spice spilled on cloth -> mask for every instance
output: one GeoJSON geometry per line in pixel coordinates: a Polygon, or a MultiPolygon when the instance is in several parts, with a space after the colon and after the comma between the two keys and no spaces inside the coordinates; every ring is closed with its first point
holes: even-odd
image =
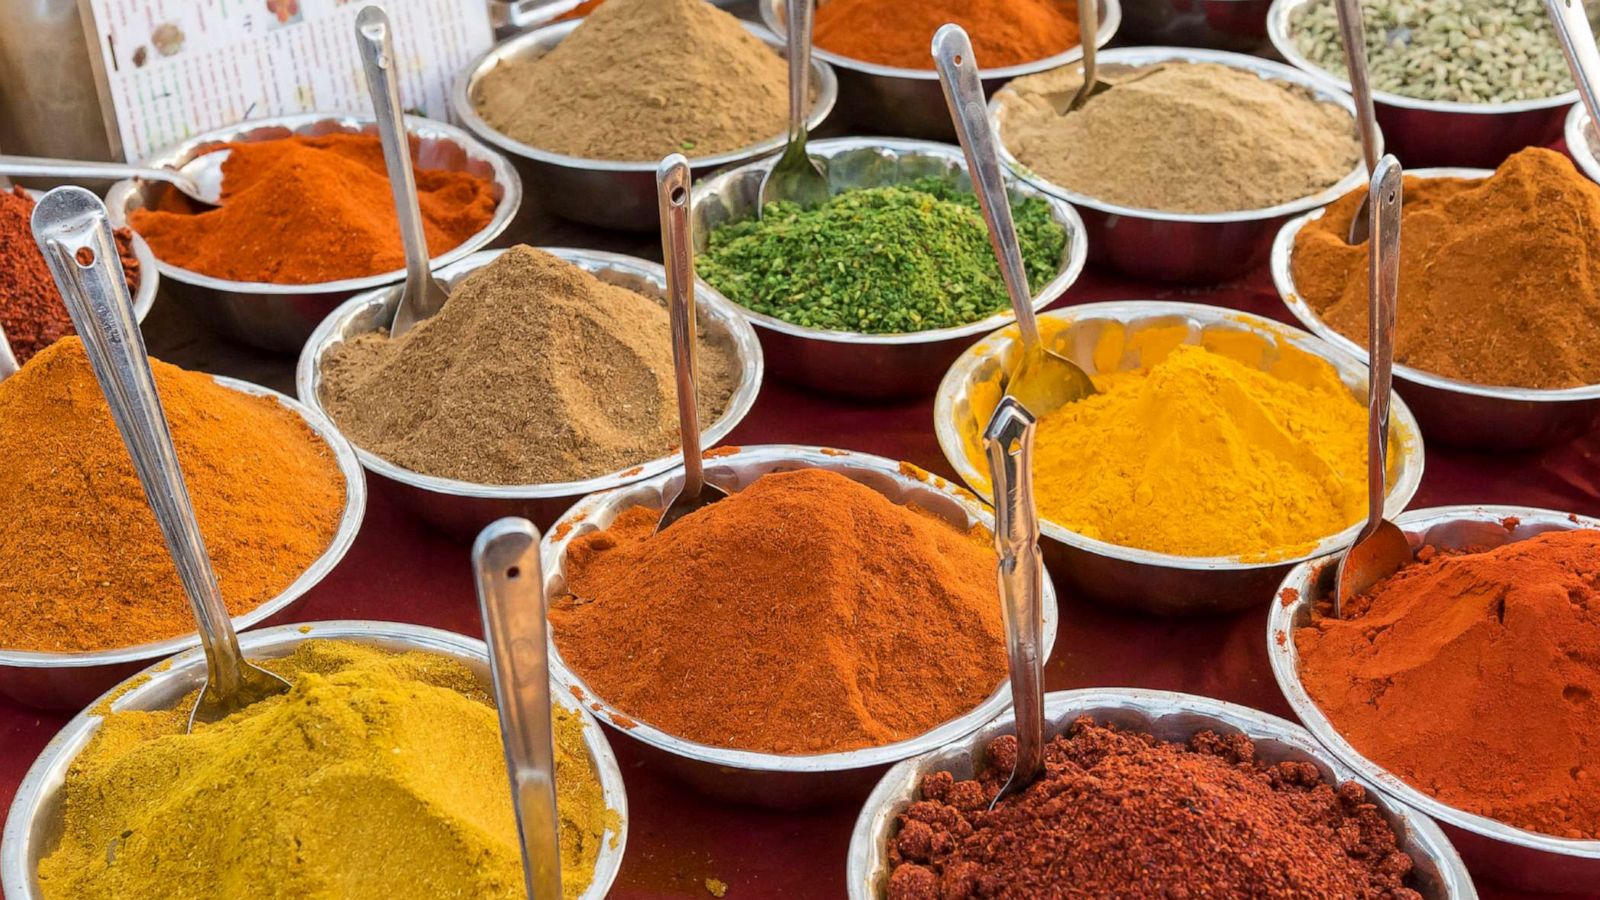
{"type": "MultiPolygon", "coordinates": [[[[97,710],[105,718],[66,776],[61,844],[40,863],[37,878],[46,900],[106,900],[138,896],[184,900],[244,895],[275,900],[309,898],[475,897],[509,900],[525,896],[518,836],[496,711],[471,670],[459,660],[423,651],[400,653],[343,641],[310,640],[286,658],[261,662],[293,684],[291,692],[261,701],[223,720],[185,733],[192,697],[162,711],[97,710]]],[[[618,827],[617,813],[608,808],[584,740],[582,718],[557,704],[552,708],[564,898],[574,900],[589,887],[606,830],[618,827]]]]}
{"type": "Polygon", "coordinates": [[[1320,614],[1294,633],[1303,685],[1340,734],[1367,758],[1445,804],[1522,828],[1564,838],[1600,840],[1600,601],[1600,531],[1550,532],[1485,551],[1450,554],[1426,547],[1417,561],[1348,604],[1342,621],[1320,614]]]}
{"type": "MultiPolygon", "coordinates": [[[[411,471],[481,484],[525,484],[567,482],[604,475],[666,455],[678,445],[679,436],[669,319],[662,302],[600,279],[544,251],[523,245],[511,248],[455,286],[441,311],[393,341],[384,331],[366,334],[332,347],[323,363],[323,402],[342,431],[357,445],[411,471]]],[[[708,427],[722,414],[742,374],[730,335],[704,327],[703,315],[698,358],[701,421],[708,427]]]]}
{"type": "Polygon", "coordinates": [[[776,50],[746,30],[735,17],[703,0],[607,0],[556,46],[539,57],[505,60],[483,75],[472,88],[471,103],[489,126],[517,141],[550,152],[591,159],[654,162],[671,152],[700,157],[738,149],[784,134],[787,120],[787,66],[776,50]]]}
{"type": "Polygon", "coordinates": [[[1023,165],[1054,183],[1100,201],[1129,207],[1180,213],[1211,213],[1262,209],[1305,198],[1328,189],[1354,170],[1361,153],[1353,115],[1341,106],[1319,100],[1306,88],[1219,64],[1173,62],[1137,68],[1114,64],[1102,67],[1099,77],[1115,85],[1074,112],[1062,113],[1081,82],[1081,68],[1074,65],[1016,79],[998,94],[1005,113],[1001,129],[1005,145],[1023,165]]]}
{"type": "MultiPolygon", "coordinates": [[[[0,454],[7,476],[0,479],[0,551],[0,645],[8,649],[60,652],[94,651],[158,641],[195,631],[192,614],[163,538],[78,337],[65,337],[45,349],[0,385],[0,454]]],[[[324,553],[336,534],[345,506],[345,482],[331,450],[296,414],[275,400],[222,387],[210,377],[151,360],[155,381],[223,598],[231,614],[242,615],[284,591],[324,553]]]]}
{"type": "Polygon", "coordinates": [[[847,57],[887,66],[917,69],[933,69],[930,47],[934,33],[946,23],[958,24],[969,34],[978,63],[987,69],[1021,65],[1067,51],[1079,43],[1078,10],[1075,0],[920,0],[910,3],[899,0],[827,0],[816,7],[813,41],[817,47],[847,57]]]}
{"type": "MultiPolygon", "coordinates": [[[[128,221],[163,262],[211,277],[234,281],[285,284],[312,284],[389,273],[404,268],[404,253],[379,137],[375,134],[333,133],[315,137],[299,135],[273,140],[235,142],[215,148],[233,151],[222,164],[224,205],[213,209],[190,201],[175,189],[165,188],[155,208],[132,210],[128,221]]],[[[464,171],[424,168],[416,160],[415,176],[427,245],[433,257],[452,250],[487,226],[498,207],[493,181],[464,171]]]]}
{"type": "MultiPolygon", "coordinates": [[[[1600,187],[1576,170],[1568,157],[1546,148],[1527,148],[1512,156],[1488,179],[1405,177],[1400,273],[1395,343],[1396,362],[1439,375],[1478,384],[1550,389],[1600,384],[1600,187]]],[[[1297,234],[1290,263],[1296,291],[1327,325],[1365,347],[1367,330],[1367,245],[1349,246],[1344,239],[1364,190],[1337,200],[1297,234]]]]}
{"type": "Polygon", "coordinates": [[[991,741],[979,780],[958,781],[947,771],[924,777],[920,798],[899,816],[899,831],[891,843],[888,900],[958,900],[962,898],[1181,897],[1387,898],[1421,900],[1407,882],[1414,863],[1399,847],[1396,835],[1356,782],[1328,785],[1312,762],[1259,762],[1249,737],[1201,731],[1182,745],[1080,718],[1045,745],[1045,773],[1023,791],[987,808],[1013,769],[1017,743],[1011,735],[991,741]]]}
{"type": "Polygon", "coordinates": [[[554,598],[550,612],[554,641],[567,662],[597,695],[628,716],[681,738],[718,747],[782,754],[817,754],[885,744],[911,738],[978,706],[994,692],[1007,672],[992,550],[986,529],[961,530],[924,509],[897,505],[883,495],[834,471],[806,469],[765,475],[741,491],[654,533],[658,510],[629,508],[604,530],[576,538],[567,550],[567,596],[554,598]]]}
{"type": "MultiPolygon", "coordinates": [[[[64,335],[73,334],[73,326],[41,251],[33,237],[30,224],[35,202],[27,192],[19,187],[7,191],[0,190],[0,324],[19,364],[24,364],[39,351],[64,335]]],[[[140,264],[132,249],[132,233],[126,228],[115,229],[114,237],[130,295],[136,295],[141,279],[140,264]]]]}
{"type": "MultiPolygon", "coordinates": [[[[906,333],[966,325],[1009,309],[1009,300],[975,195],[938,178],[924,178],[897,185],[849,190],[808,211],[788,202],[772,203],[761,216],[714,228],[697,262],[699,275],[728,298],[756,312],[806,327],[861,333],[906,333]]],[[[1029,285],[1037,291],[1056,277],[1067,238],[1045,199],[1030,196],[1012,206],[1029,285]]]]}

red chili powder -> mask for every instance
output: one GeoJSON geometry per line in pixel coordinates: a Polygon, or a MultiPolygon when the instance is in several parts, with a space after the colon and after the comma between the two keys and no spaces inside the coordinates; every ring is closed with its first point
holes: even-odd
{"type": "MultiPolygon", "coordinates": [[[[62,336],[73,333],[72,324],[43,256],[32,235],[30,221],[35,202],[21,187],[0,192],[0,322],[19,364],[24,364],[38,352],[62,336]]],[[[140,282],[140,268],[131,246],[132,234],[127,228],[116,229],[115,238],[130,293],[136,293],[140,282]]]]}
{"type": "Polygon", "coordinates": [[[1600,530],[1550,532],[1481,553],[1431,553],[1354,600],[1342,621],[1319,615],[1295,633],[1304,687],[1340,732],[1362,754],[1445,804],[1520,827],[1566,838],[1600,838],[1600,554],[1600,530]]]}
{"type": "Polygon", "coordinates": [[[1396,836],[1357,783],[1329,786],[1312,763],[1260,763],[1248,737],[1201,732],[1184,744],[1167,743],[1150,736],[1097,724],[1084,716],[1045,746],[1045,773],[1028,788],[988,810],[988,804],[1010,774],[1015,760],[1015,739],[1009,735],[990,743],[980,779],[957,782],[948,771],[927,776],[921,786],[921,797],[899,817],[900,829],[890,848],[889,900],[954,900],[1002,897],[1222,897],[1226,896],[1420,898],[1407,884],[1413,861],[1398,848],[1396,836]]]}

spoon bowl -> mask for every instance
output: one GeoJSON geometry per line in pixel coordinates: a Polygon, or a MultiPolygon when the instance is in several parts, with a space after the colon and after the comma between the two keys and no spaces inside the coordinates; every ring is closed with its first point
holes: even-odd
{"type": "Polygon", "coordinates": [[[787,20],[795,25],[786,31],[789,95],[788,141],[778,163],[767,172],[760,189],[761,211],[769,204],[782,201],[794,202],[803,208],[811,208],[826,202],[830,195],[828,178],[821,162],[806,152],[807,133],[806,112],[808,94],[814,8],[813,0],[786,0],[787,20]]]}

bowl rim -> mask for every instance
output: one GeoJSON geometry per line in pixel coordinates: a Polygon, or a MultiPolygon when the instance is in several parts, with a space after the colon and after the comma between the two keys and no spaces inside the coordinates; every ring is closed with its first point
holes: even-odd
{"type": "MultiPolygon", "coordinates": [[[[888,744],[818,754],[783,754],[719,747],[688,740],[664,731],[611,704],[567,664],[556,645],[553,627],[549,642],[551,676],[580,697],[583,704],[631,738],[674,756],[731,770],[814,774],[847,771],[880,766],[923,753],[975,731],[1010,706],[1010,687],[1005,679],[974,708],[909,738],[888,744]]],[[[796,468],[856,469],[887,476],[904,487],[932,491],[959,505],[971,519],[993,529],[993,514],[968,492],[936,475],[909,473],[902,462],[862,452],[791,444],[765,444],[730,447],[704,461],[708,482],[719,468],[742,463],[755,468],[797,464],[796,468]]],[[[544,532],[541,542],[541,563],[547,585],[563,571],[566,551],[572,541],[592,531],[580,525],[598,516],[639,506],[628,490],[587,495],[544,532]]],[[[1054,648],[1060,614],[1057,594],[1050,574],[1044,570],[1042,600],[1044,632],[1043,661],[1047,663],[1054,648]]],[[[682,472],[676,468],[630,486],[632,490],[665,487],[682,472]]]]}
{"type": "MultiPolygon", "coordinates": [[[[680,459],[679,450],[609,473],[574,481],[513,485],[489,485],[422,473],[398,465],[350,441],[355,456],[366,470],[401,484],[440,495],[497,500],[536,500],[576,496],[631,484],[676,467],[680,459]]],[[[763,382],[765,362],[759,339],[734,305],[698,278],[695,284],[696,307],[700,316],[708,313],[725,326],[740,366],[741,381],[721,415],[702,431],[702,444],[710,448],[725,437],[746,417],[753,406],[763,382]]],[[[382,304],[394,286],[390,285],[352,296],[323,319],[307,340],[298,359],[295,372],[296,393],[320,415],[333,422],[317,390],[322,360],[334,343],[344,340],[340,333],[348,321],[375,304],[382,304]]],[[[585,262],[608,271],[618,271],[665,283],[663,265],[621,254],[577,248],[540,246],[536,247],[580,268],[585,262]]],[[[434,275],[443,281],[484,267],[511,247],[477,251],[449,265],[435,269],[434,275]]]]}
{"type": "MultiPolygon", "coordinates": [[[[836,67],[878,77],[930,82],[938,82],[938,72],[930,65],[926,70],[879,64],[827,50],[813,43],[812,54],[836,67]]],[[[982,70],[982,80],[1005,80],[1077,62],[1082,58],[1082,40],[1078,44],[1041,59],[1009,66],[986,68],[982,70]]],[[[1123,14],[1120,0],[1098,0],[1102,9],[1096,40],[1096,48],[1102,47],[1112,40],[1120,26],[1123,14]]],[[[786,26],[780,8],[784,0],[760,0],[758,8],[763,24],[781,39],[786,36],[786,26]]]]}
{"type": "MultiPolygon", "coordinates": [[[[1600,837],[1589,839],[1562,838],[1513,826],[1445,804],[1372,761],[1347,741],[1306,691],[1299,677],[1299,655],[1293,637],[1297,615],[1308,610],[1317,574],[1314,561],[1299,564],[1288,573],[1271,604],[1265,636],[1273,677],[1288,703],[1308,731],[1336,758],[1395,800],[1439,822],[1496,841],[1568,857],[1600,860],[1600,837]],[[1293,603],[1281,602],[1281,595],[1289,588],[1299,592],[1293,603]],[[1277,637],[1280,633],[1289,637],[1280,644],[1277,637]]],[[[1452,521],[1498,522],[1516,517],[1524,523],[1554,525],[1567,530],[1600,529],[1600,519],[1531,506],[1484,504],[1466,504],[1412,509],[1392,519],[1409,536],[1413,528],[1425,529],[1452,521]]]]}
{"type": "MultiPolygon", "coordinates": [[[[1302,326],[1339,351],[1366,367],[1368,355],[1363,347],[1330,326],[1313,310],[1296,288],[1292,273],[1292,260],[1295,241],[1301,230],[1310,222],[1320,218],[1327,210],[1323,207],[1306,213],[1285,223],[1274,238],[1269,259],[1269,267],[1276,291],[1288,310],[1302,326]]],[[[1396,361],[1392,366],[1396,378],[1422,386],[1447,392],[1499,400],[1544,403],[1586,401],[1600,398],[1600,383],[1570,388],[1548,389],[1479,384],[1428,372],[1396,361]]],[[[1456,178],[1488,178],[1495,170],[1464,167],[1429,167],[1405,171],[1405,176],[1429,179],[1456,178]]]]}
{"type": "MultiPolygon", "coordinates": [[[[584,23],[586,17],[543,24],[496,43],[476,58],[456,76],[448,92],[451,114],[476,137],[515,157],[564,168],[611,173],[653,173],[661,162],[659,158],[647,160],[607,160],[582,157],[545,150],[517,140],[492,127],[478,112],[471,98],[471,86],[497,64],[501,56],[520,50],[526,45],[553,47],[584,23]]],[[[818,87],[807,117],[808,130],[816,130],[833,110],[838,96],[837,78],[830,65],[815,52],[811,61],[812,76],[818,87]]],[[[692,168],[701,170],[714,168],[779,151],[786,145],[788,135],[784,133],[736,149],[700,156],[686,156],[692,168]]],[[[746,31],[781,52],[782,40],[757,23],[739,20],[746,31]]]]}
{"type": "MultiPolygon", "coordinates": [[[[494,240],[510,225],[521,206],[523,191],[520,175],[504,156],[468,132],[446,122],[406,114],[404,126],[409,135],[445,140],[459,146],[470,159],[488,164],[493,172],[492,182],[503,191],[489,223],[455,247],[430,259],[431,269],[459,260],[494,240]]],[[[259,129],[281,127],[297,134],[315,126],[328,125],[343,133],[360,133],[376,129],[375,119],[368,115],[311,112],[249,119],[192,136],[151,155],[139,164],[150,167],[169,167],[197,155],[195,151],[208,144],[235,141],[259,129]]],[[[161,274],[179,283],[222,292],[291,296],[340,293],[365,290],[404,280],[405,267],[362,277],[310,283],[245,282],[218,278],[168,263],[151,254],[161,274]]],[[[139,194],[135,178],[115,182],[105,197],[112,225],[136,231],[127,221],[129,207],[139,194]]]]}
{"type": "MultiPolygon", "coordinates": [[[[250,382],[218,375],[209,375],[219,386],[252,396],[270,398],[291,413],[295,414],[327,448],[344,481],[345,503],[336,530],[322,553],[278,594],[230,621],[240,633],[285,610],[308,593],[335,569],[354,542],[364,518],[367,494],[365,477],[354,450],[323,413],[275,390],[250,382]]],[[[94,651],[57,652],[0,648],[0,668],[68,669],[117,665],[161,659],[199,646],[199,635],[194,629],[160,641],[94,651]]]]}
{"type": "Polygon", "coordinates": [[[1577,163],[1580,170],[1592,180],[1600,182],[1600,162],[1587,138],[1591,119],[1582,101],[1573,104],[1564,120],[1564,132],[1565,142],[1569,152],[1577,163]]]}
{"type": "MultiPolygon", "coordinates": [[[[1065,307],[1045,312],[1039,318],[1069,322],[1079,319],[1104,318],[1126,323],[1152,318],[1183,317],[1205,323],[1230,322],[1273,342],[1284,342],[1329,364],[1342,377],[1365,376],[1364,368],[1313,335],[1292,326],[1238,310],[1202,304],[1165,300],[1118,300],[1065,307]]],[[[1188,556],[1141,549],[1089,538],[1040,515],[1040,530],[1044,536],[1078,550],[1111,559],[1167,569],[1213,572],[1260,570],[1285,567],[1330,555],[1351,544],[1364,524],[1364,519],[1334,534],[1322,537],[1310,550],[1280,558],[1259,560],[1250,555],[1214,556],[1188,556]]],[[[983,338],[955,361],[942,379],[934,399],[935,434],[948,463],[980,499],[987,499],[976,468],[966,456],[954,415],[954,403],[976,368],[1017,338],[1003,328],[983,338]]],[[[1411,502],[1422,481],[1426,457],[1421,429],[1402,397],[1392,396],[1391,427],[1403,438],[1397,442],[1399,467],[1385,504],[1386,516],[1396,516],[1411,502]]]]}
{"type": "MultiPolygon", "coordinates": [[[[1255,209],[1191,213],[1127,206],[1101,200],[1050,181],[1016,158],[1007,145],[1004,128],[1006,117],[1005,98],[1015,95],[1011,83],[996,91],[988,105],[988,117],[998,139],[1000,156],[1008,169],[1051,195],[1105,214],[1155,221],[1205,224],[1252,222],[1293,215],[1331,202],[1367,180],[1365,161],[1358,152],[1355,166],[1337,181],[1322,190],[1286,202],[1255,209]]],[[[1330,83],[1321,81],[1294,67],[1260,57],[1227,51],[1171,46],[1118,47],[1101,53],[1098,63],[1146,66],[1164,62],[1213,63],[1253,74],[1262,79],[1291,84],[1308,90],[1318,102],[1339,106],[1351,116],[1352,134],[1356,126],[1354,100],[1330,83]]],[[[1380,128],[1375,137],[1379,153],[1384,149],[1384,139],[1380,128]]]]}
{"type": "MultiPolygon", "coordinates": [[[[751,309],[726,297],[752,324],[793,337],[840,344],[898,346],[936,343],[970,338],[1016,321],[1010,308],[967,324],[914,332],[875,333],[833,330],[798,325],[751,309]]],[[[1079,279],[1087,261],[1088,243],[1087,229],[1079,213],[1068,203],[1041,190],[1010,171],[1002,171],[1008,190],[1039,198],[1046,203],[1053,219],[1067,235],[1062,260],[1054,277],[1034,293],[1032,305],[1036,313],[1064,294],[1079,279]]],[[[808,148],[819,155],[833,151],[837,154],[856,150],[879,149],[899,156],[930,157],[954,161],[965,174],[969,170],[963,151],[954,145],[914,139],[863,137],[839,137],[808,142],[808,148]]],[[[735,167],[726,168],[693,186],[691,212],[717,195],[736,178],[754,170],[765,170],[776,164],[778,158],[769,156],[735,167]]]]}
{"type": "MultiPolygon", "coordinates": [[[[1189,693],[1133,687],[1093,687],[1050,692],[1045,695],[1046,735],[1057,734],[1077,716],[1122,712],[1143,715],[1159,722],[1167,718],[1181,716],[1208,720],[1194,730],[1225,729],[1244,734],[1256,742],[1269,738],[1319,761],[1319,775],[1324,784],[1338,785],[1352,780],[1373,792],[1361,774],[1323,746],[1305,727],[1269,713],[1229,701],[1189,693]],[[1320,770],[1323,766],[1331,772],[1332,780],[1320,770]]],[[[866,884],[880,855],[876,832],[877,819],[905,796],[905,782],[916,777],[924,760],[920,757],[903,760],[885,773],[861,807],[854,825],[847,853],[848,892],[852,900],[873,896],[866,884]]],[[[1462,859],[1440,826],[1418,811],[1393,798],[1385,797],[1383,807],[1410,835],[1392,827],[1398,844],[1415,843],[1438,868],[1445,889],[1458,900],[1476,900],[1477,891],[1462,859]]],[[[977,743],[991,739],[991,735],[976,732],[929,752],[961,751],[974,759],[981,750],[977,743]]],[[[1014,733],[1014,713],[1009,710],[979,730],[997,735],[1014,733]]]]}
{"type": "MultiPolygon", "coordinates": [[[[103,718],[96,711],[104,702],[120,702],[121,696],[135,696],[204,667],[203,650],[194,646],[118,683],[67,721],[35,759],[19,785],[5,821],[0,848],[0,873],[5,891],[21,898],[37,898],[41,895],[33,889],[34,872],[28,860],[19,858],[32,817],[23,813],[36,813],[40,793],[58,759],[70,753],[74,759],[103,718]]],[[[371,644],[386,640],[407,645],[410,649],[489,663],[485,642],[452,631],[408,623],[371,620],[328,620],[280,625],[238,635],[241,647],[248,656],[260,650],[291,649],[306,641],[316,639],[371,644]]],[[[622,773],[608,739],[594,716],[572,699],[552,689],[552,701],[579,715],[584,728],[585,744],[607,805],[618,812],[619,824],[603,836],[593,878],[581,900],[601,900],[617,876],[625,854],[630,816],[622,773]]]]}
{"type": "MultiPolygon", "coordinates": [[[[134,229],[128,228],[130,249],[140,265],[140,281],[139,286],[132,296],[136,322],[142,324],[152,309],[157,295],[160,278],[160,271],[156,260],[148,245],[134,229]]],[[[23,187],[24,192],[36,202],[49,192],[23,187]]]]}
{"type": "MultiPolygon", "coordinates": [[[[1371,93],[1375,104],[1438,113],[1461,115],[1487,115],[1512,114],[1551,109],[1572,103],[1578,99],[1578,90],[1574,89],[1549,97],[1500,103],[1426,100],[1391,92],[1373,89],[1371,93]]],[[[1279,54],[1292,66],[1347,93],[1352,90],[1347,76],[1324,69],[1301,54],[1290,34],[1290,18],[1298,9],[1316,0],[1273,0],[1266,18],[1268,38],[1279,54]]]]}

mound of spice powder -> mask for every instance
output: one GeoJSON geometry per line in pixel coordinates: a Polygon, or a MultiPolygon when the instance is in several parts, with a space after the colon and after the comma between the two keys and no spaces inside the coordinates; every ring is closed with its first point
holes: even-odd
{"type": "MultiPolygon", "coordinates": [[[[291,681],[291,692],[261,701],[217,723],[186,730],[192,695],[167,711],[99,710],[104,720],[65,776],[61,842],[38,866],[43,897],[83,900],[155,896],[182,900],[244,895],[279,900],[314,897],[465,897],[514,899],[525,897],[518,835],[496,711],[469,668],[459,660],[419,650],[400,654],[349,642],[311,640],[287,657],[262,663],[291,681]]],[[[573,900],[589,887],[606,830],[619,824],[616,812],[607,808],[577,715],[557,705],[552,707],[563,896],[573,900]]]]}
{"type": "MultiPolygon", "coordinates": [[[[1600,187],[1576,170],[1567,156],[1544,148],[1526,148],[1511,157],[1488,179],[1405,178],[1402,217],[1400,279],[1395,340],[1396,361],[1428,372],[1473,383],[1545,389],[1569,388],[1600,383],[1600,187]]],[[[1366,342],[1368,257],[1365,245],[1351,246],[1344,240],[1363,191],[1342,197],[1297,234],[1290,265],[1297,292],[1328,325],[1363,346],[1366,342]]]]}
{"type": "MultiPolygon", "coordinates": [[[[937,178],[923,178],[902,184],[845,191],[810,210],[785,201],[767,206],[762,215],[715,228],[697,261],[698,275],[730,299],[754,311],[805,327],[864,333],[914,332],[965,325],[1009,309],[1009,300],[975,195],[937,178]]],[[[1068,238],[1043,198],[1029,196],[1012,206],[1029,284],[1037,291],[1057,275],[1068,238]]]]}
{"type": "Polygon", "coordinates": [[[1294,633],[1304,687],[1344,738],[1369,759],[1445,804],[1518,827],[1565,838],[1600,840],[1600,610],[1600,531],[1550,532],[1490,550],[1452,555],[1426,547],[1417,561],[1350,603],[1342,621],[1320,614],[1294,633]]]}
{"type": "Polygon", "coordinates": [[[997,897],[1144,897],[1421,898],[1407,883],[1414,862],[1399,848],[1395,834],[1355,781],[1331,787],[1311,762],[1258,762],[1250,738],[1202,731],[1180,745],[1080,718],[1045,745],[1045,772],[1021,793],[1004,799],[991,811],[988,804],[1010,776],[1015,759],[1015,737],[1001,737],[987,747],[986,768],[977,780],[958,781],[947,771],[925,777],[920,799],[899,816],[900,828],[891,845],[888,900],[956,900],[997,897]]]}
{"type": "MultiPolygon", "coordinates": [[[[174,189],[165,189],[154,209],[132,210],[128,221],[163,262],[208,276],[235,281],[287,284],[313,284],[394,272],[404,267],[404,254],[380,140],[376,134],[333,133],[315,137],[299,135],[273,140],[235,142],[218,148],[233,151],[223,165],[222,206],[213,208],[192,202],[174,189]]],[[[433,257],[450,251],[486,227],[496,213],[497,201],[492,180],[462,171],[423,168],[414,153],[415,174],[427,245],[433,257]]]]}
{"type": "Polygon", "coordinates": [[[938,28],[947,23],[960,24],[970,35],[977,61],[987,69],[1024,64],[1063,52],[1079,44],[1078,9],[1075,0],[921,0],[912,4],[893,0],[826,0],[816,7],[813,38],[817,47],[855,59],[899,68],[932,69],[931,41],[938,28]]]}
{"type": "MultiPolygon", "coordinates": [[[[64,335],[73,333],[73,326],[42,254],[32,235],[30,221],[35,202],[21,187],[0,192],[0,325],[19,363],[25,363],[37,352],[64,335]]],[[[136,294],[140,283],[140,264],[132,249],[132,233],[126,228],[115,229],[114,237],[130,294],[136,294]]]]}
{"type": "MultiPolygon", "coordinates": [[[[393,463],[421,473],[483,484],[528,484],[574,481],[612,473],[665,455],[678,446],[679,434],[669,318],[661,302],[602,280],[550,254],[524,245],[511,248],[458,284],[439,313],[392,341],[384,331],[366,334],[332,348],[323,364],[323,402],[343,432],[356,444],[393,463]]],[[[703,315],[698,367],[701,422],[708,427],[724,411],[742,375],[731,337],[725,332],[705,329],[703,315]]]]}
{"type": "MultiPolygon", "coordinates": [[[[66,337],[46,348],[0,386],[0,459],[6,460],[6,475],[0,482],[0,645],[9,649],[64,652],[100,650],[162,640],[194,631],[194,620],[162,536],[78,337],[66,337]]],[[[155,379],[202,533],[230,614],[242,615],[282,592],[323,554],[334,537],[345,506],[345,482],[330,449],[296,414],[271,398],[249,395],[220,386],[210,377],[151,360],[155,379]]]]}
{"type": "Polygon", "coordinates": [[[886,744],[913,737],[973,709],[991,695],[1006,675],[1006,660],[995,577],[997,561],[986,529],[964,531],[920,508],[897,505],[879,493],[834,471],[806,469],[765,475],[741,491],[654,533],[659,511],[635,506],[604,530],[579,537],[569,546],[566,567],[568,595],[554,599],[550,613],[554,640],[566,662],[601,697],[629,717],[690,741],[716,746],[782,754],[815,754],[886,744]]]}

